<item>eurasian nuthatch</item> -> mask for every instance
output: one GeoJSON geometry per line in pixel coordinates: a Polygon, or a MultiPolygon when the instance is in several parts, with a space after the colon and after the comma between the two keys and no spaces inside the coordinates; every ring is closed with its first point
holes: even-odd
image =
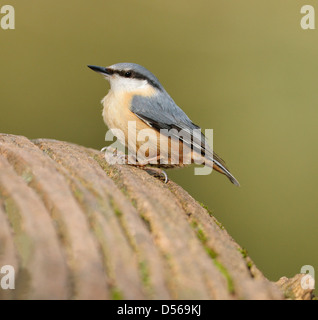
{"type": "Polygon", "coordinates": [[[200,127],[194,124],[189,118],[176,104],[155,76],[145,68],[137,64],[131,63],[119,63],[106,67],[102,67],[90,65],[88,67],[97,72],[102,74],[110,83],[110,89],[108,93],[102,101],[104,107],[103,112],[103,118],[107,126],[111,129],[121,129],[124,133],[125,140],[121,142],[130,150],[134,150],[135,153],[142,144],[132,145],[128,144],[129,138],[128,122],[133,121],[136,123],[136,129],[137,133],[145,129],[152,130],[153,134],[153,139],[148,134],[148,153],[155,154],[156,158],[155,166],[167,168],[184,166],[184,155],[190,155],[190,163],[194,161],[195,156],[199,156],[203,157],[205,165],[227,176],[234,185],[240,185],[227,168],[223,160],[216,154],[212,150],[208,145],[205,137],[201,131],[200,127]],[[160,144],[161,137],[164,130],[177,133],[174,140],[169,136],[169,150],[163,153],[160,144]],[[181,130],[187,133],[181,137],[177,135],[181,130]]]}

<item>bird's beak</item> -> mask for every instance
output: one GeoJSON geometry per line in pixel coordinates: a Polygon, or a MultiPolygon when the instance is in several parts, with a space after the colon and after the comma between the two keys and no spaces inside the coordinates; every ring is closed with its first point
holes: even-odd
{"type": "Polygon", "coordinates": [[[107,76],[111,75],[110,70],[108,68],[97,66],[92,65],[88,65],[88,67],[94,71],[102,74],[107,76]]]}

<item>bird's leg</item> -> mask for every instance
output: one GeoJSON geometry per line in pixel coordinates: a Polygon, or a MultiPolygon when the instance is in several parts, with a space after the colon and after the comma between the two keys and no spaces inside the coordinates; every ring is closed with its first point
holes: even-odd
{"type": "Polygon", "coordinates": [[[108,152],[109,153],[117,154],[117,149],[116,149],[111,146],[107,146],[103,147],[100,151],[100,152],[104,153],[108,152]]]}
{"type": "Polygon", "coordinates": [[[160,179],[164,178],[163,179],[165,184],[169,181],[167,173],[163,170],[159,168],[154,167],[150,167],[142,166],[144,167],[140,167],[148,172],[147,173],[151,175],[160,179]]]}
{"type": "Polygon", "coordinates": [[[149,174],[160,179],[164,178],[164,183],[167,183],[169,179],[165,171],[164,171],[159,168],[153,167],[149,167],[147,166],[152,164],[151,163],[153,160],[157,160],[156,161],[154,164],[153,162],[154,166],[160,158],[160,155],[159,155],[157,156],[156,156],[147,160],[147,162],[138,162],[135,158],[135,162],[134,164],[130,163],[129,164],[140,168],[141,169],[145,170],[149,174]]]}
{"type": "Polygon", "coordinates": [[[129,160],[128,155],[117,149],[110,146],[100,149],[102,150],[100,151],[104,153],[105,160],[110,164],[129,164],[129,160]]]}
{"type": "Polygon", "coordinates": [[[135,166],[146,171],[151,175],[155,177],[162,178],[164,179],[164,183],[168,183],[168,176],[165,171],[164,171],[159,168],[151,167],[147,167],[150,161],[157,160],[157,162],[160,158],[160,156],[155,157],[148,160],[147,163],[138,163],[137,158],[136,160],[133,156],[127,155],[110,146],[109,147],[105,147],[101,149],[101,152],[104,152],[106,161],[111,164],[123,164],[135,166]]]}

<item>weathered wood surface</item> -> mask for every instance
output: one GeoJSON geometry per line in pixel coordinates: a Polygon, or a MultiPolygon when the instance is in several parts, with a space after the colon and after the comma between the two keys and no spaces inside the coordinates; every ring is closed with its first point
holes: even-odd
{"type": "MultiPolygon", "coordinates": [[[[0,134],[0,265],[13,265],[16,271],[16,290],[0,290],[0,298],[5,299],[282,299],[286,297],[281,287],[286,291],[286,281],[275,284],[267,280],[240,246],[236,243],[217,220],[185,191],[173,182],[163,183],[143,170],[128,166],[108,165],[99,151],[60,141],[41,139],[31,141],[24,137],[4,134],[0,134]]],[[[312,296],[311,291],[301,297],[308,299],[312,296]]]]}

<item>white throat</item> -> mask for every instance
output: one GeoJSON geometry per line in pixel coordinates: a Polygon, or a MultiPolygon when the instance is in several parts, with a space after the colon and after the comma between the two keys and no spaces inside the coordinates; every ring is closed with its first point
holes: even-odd
{"type": "Polygon", "coordinates": [[[126,78],[115,75],[113,76],[105,79],[109,80],[112,92],[113,91],[133,91],[145,89],[148,89],[149,85],[147,81],[147,80],[140,79],[126,78]]]}

